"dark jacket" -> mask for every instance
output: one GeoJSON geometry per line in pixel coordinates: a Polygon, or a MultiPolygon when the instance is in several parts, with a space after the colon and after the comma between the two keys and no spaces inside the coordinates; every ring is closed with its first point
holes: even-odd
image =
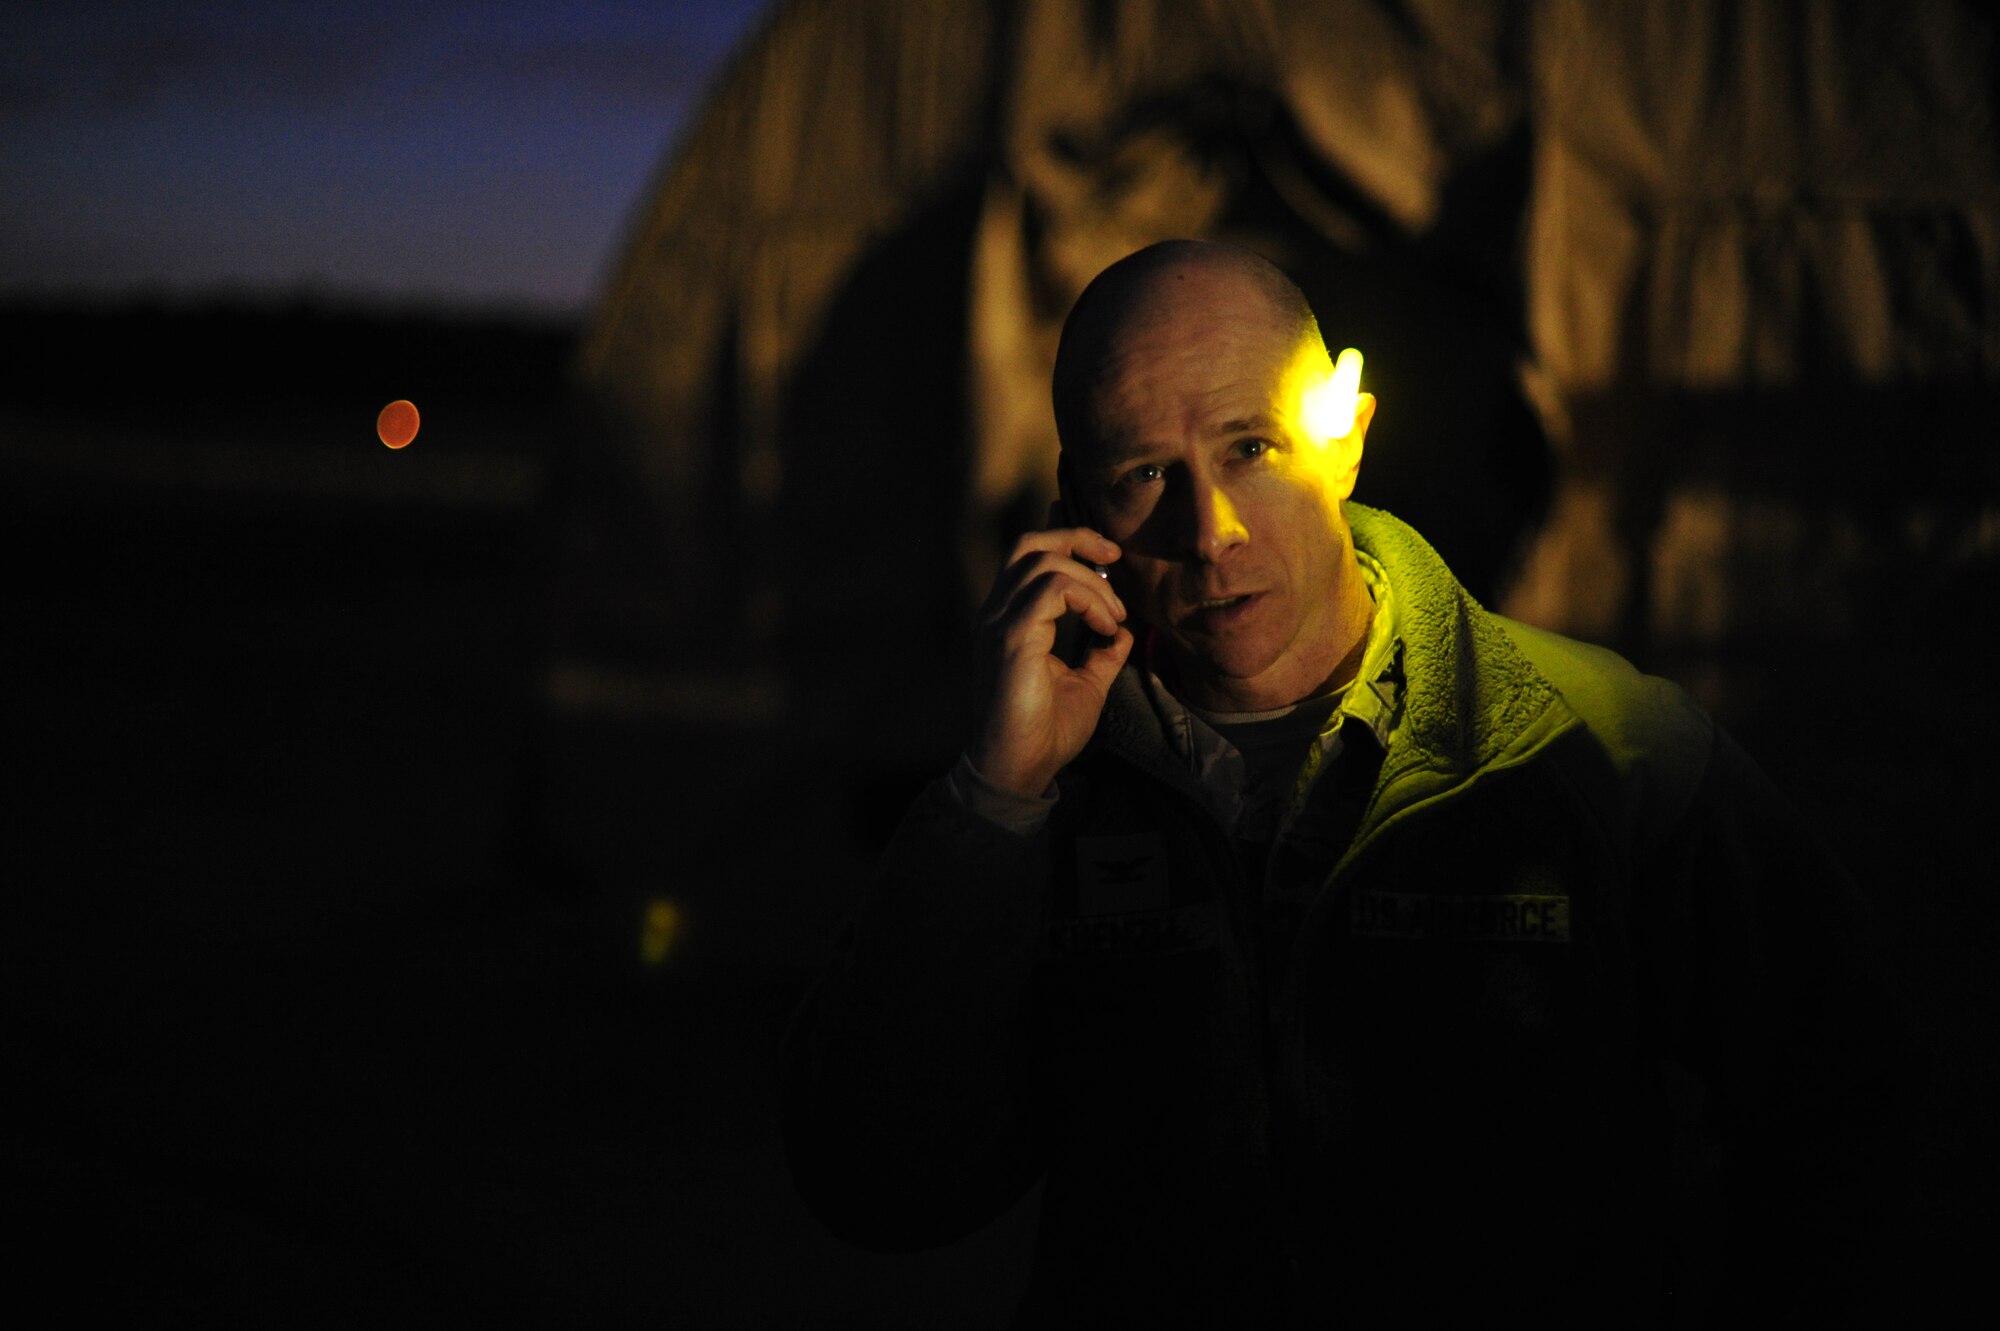
{"type": "Polygon", "coordinates": [[[800,1014],[790,1044],[789,1144],[801,1193],[831,1227],[860,1245],[893,1250],[941,1244],[982,1226],[1046,1174],[1037,1258],[1022,1325],[1419,1325],[1514,1315],[1622,1326],[1822,1297],[1850,1248],[1895,1027],[1856,956],[1853,904],[1845,879],[1760,773],[1680,690],[1609,653],[1490,615],[1469,599],[1421,537],[1388,515],[1349,505],[1356,545],[1379,560],[1399,601],[1403,707],[1352,841],[1329,847],[1281,837],[1253,901],[1231,843],[1137,669],[1120,675],[1090,748],[1062,777],[1055,813],[1041,834],[1018,838],[968,813],[940,784],[912,807],[833,965],[800,1014]]]}

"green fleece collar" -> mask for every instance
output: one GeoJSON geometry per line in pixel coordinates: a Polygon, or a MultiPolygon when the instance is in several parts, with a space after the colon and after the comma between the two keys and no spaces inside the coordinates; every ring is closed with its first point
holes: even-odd
{"type": "Polygon", "coordinates": [[[1417,532],[1388,513],[1350,502],[1345,508],[1357,547],[1381,561],[1400,597],[1400,624],[1406,645],[1404,714],[1384,770],[1422,767],[1463,774],[1490,764],[1514,747],[1559,699],[1556,691],[1457,581],[1439,556],[1417,532]]]}
{"type": "MultiPolygon", "coordinates": [[[[1409,526],[1387,513],[1350,502],[1345,509],[1357,548],[1380,562],[1397,601],[1397,627],[1404,646],[1402,711],[1381,771],[1383,788],[1407,774],[1433,772],[1448,784],[1494,762],[1529,738],[1560,701],[1555,690],[1461,586],[1434,550],[1409,526]]],[[[1102,746],[1201,798],[1202,786],[1181,755],[1189,751],[1185,735],[1178,746],[1163,727],[1170,723],[1148,696],[1149,682],[1139,668],[1129,663],[1114,682],[1095,738],[1102,746]]],[[[1178,706],[1169,712],[1193,723],[1178,706]]]]}

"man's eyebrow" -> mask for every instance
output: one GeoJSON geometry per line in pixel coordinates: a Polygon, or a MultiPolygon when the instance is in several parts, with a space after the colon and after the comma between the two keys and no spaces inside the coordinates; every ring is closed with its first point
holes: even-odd
{"type": "MultiPolygon", "coordinates": [[[[1099,439],[1097,467],[1111,470],[1134,458],[1171,450],[1159,448],[1144,440],[1126,436],[1099,439]]],[[[1216,436],[1233,436],[1257,432],[1269,432],[1277,427],[1278,417],[1270,411],[1259,411],[1249,415],[1222,422],[1211,428],[1210,433],[1216,436]]]]}
{"type": "Polygon", "coordinates": [[[1099,440],[1097,465],[1101,468],[1114,468],[1135,457],[1157,451],[1145,443],[1126,436],[1099,440]]]}
{"type": "Polygon", "coordinates": [[[1249,416],[1228,421],[1217,426],[1217,434],[1231,435],[1270,429],[1275,423],[1275,417],[1269,413],[1260,411],[1249,416]]]}

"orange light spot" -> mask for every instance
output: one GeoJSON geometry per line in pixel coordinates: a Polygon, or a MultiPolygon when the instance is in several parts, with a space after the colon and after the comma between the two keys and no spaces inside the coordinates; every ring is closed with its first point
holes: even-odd
{"type": "Polygon", "coordinates": [[[400,449],[406,446],[415,438],[420,426],[419,412],[412,402],[405,400],[397,400],[384,407],[378,416],[377,425],[378,436],[389,449],[400,449]]]}

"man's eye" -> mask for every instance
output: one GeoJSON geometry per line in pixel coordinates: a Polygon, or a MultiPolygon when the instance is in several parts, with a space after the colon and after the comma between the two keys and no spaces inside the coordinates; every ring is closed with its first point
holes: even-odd
{"type": "Polygon", "coordinates": [[[1123,479],[1126,485],[1142,485],[1151,484],[1161,479],[1164,474],[1163,468],[1157,464],[1143,464],[1128,471],[1123,479]]]}
{"type": "Polygon", "coordinates": [[[1271,451],[1272,446],[1269,441],[1261,438],[1250,438],[1238,441],[1234,450],[1237,456],[1246,459],[1259,457],[1271,451]]]}

